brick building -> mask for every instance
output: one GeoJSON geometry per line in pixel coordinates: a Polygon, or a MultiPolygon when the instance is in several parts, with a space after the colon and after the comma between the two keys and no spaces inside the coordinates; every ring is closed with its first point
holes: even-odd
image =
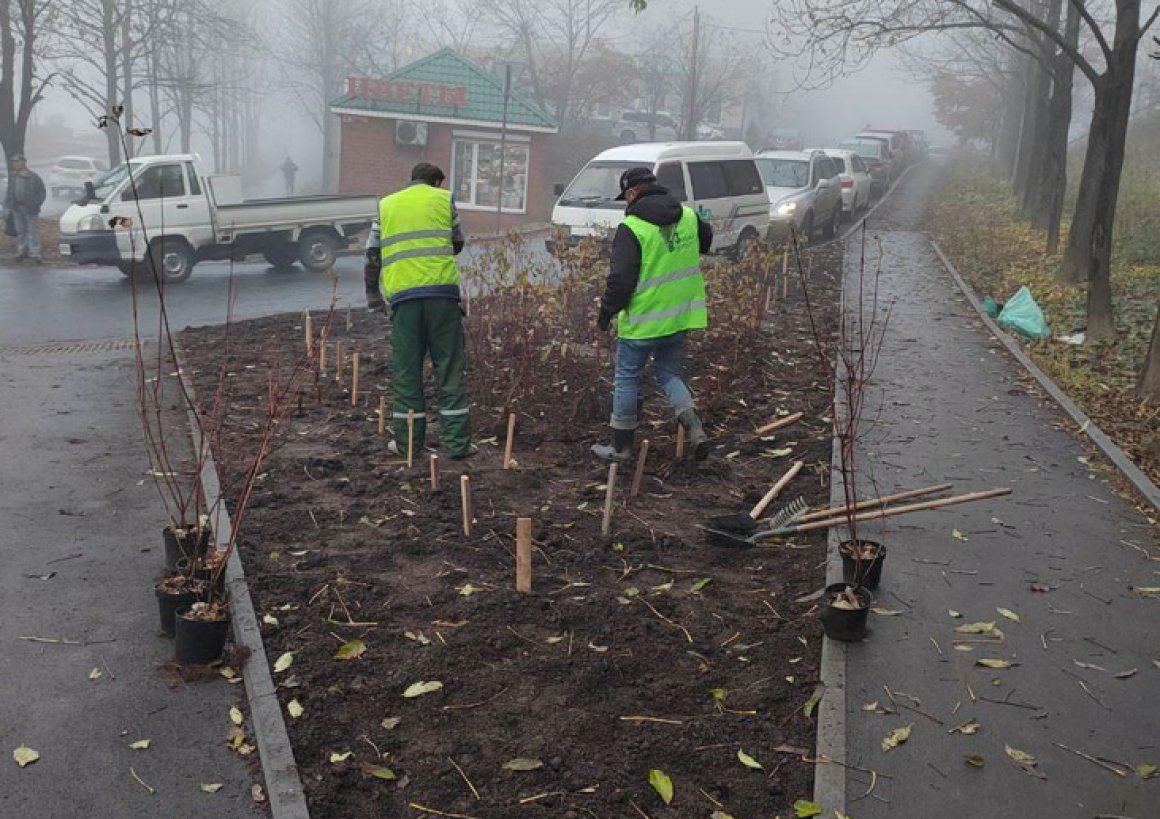
{"type": "Polygon", "coordinates": [[[386,194],[397,190],[409,182],[411,168],[420,161],[435,163],[445,171],[466,231],[476,234],[509,230],[531,222],[546,221],[552,205],[551,182],[545,177],[546,141],[559,130],[551,117],[518,93],[508,93],[505,130],[504,80],[475,65],[451,49],[443,49],[404,67],[384,78],[348,77],[346,94],[331,104],[331,112],[341,119],[339,188],[342,194],[386,194]]]}

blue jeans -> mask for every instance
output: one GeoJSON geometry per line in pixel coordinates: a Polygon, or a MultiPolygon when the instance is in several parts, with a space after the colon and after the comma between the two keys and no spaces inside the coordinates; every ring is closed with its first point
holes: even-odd
{"type": "Polygon", "coordinates": [[[34,259],[39,259],[41,254],[39,214],[29,212],[18,206],[12,209],[14,223],[17,233],[18,255],[26,255],[34,259]]]}
{"type": "Polygon", "coordinates": [[[615,367],[613,406],[610,424],[613,429],[630,430],[638,426],[639,383],[641,375],[650,357],[654,356],[653,375],[677,415],[686,410],[694,408],[693,396],[682,379],[686,344],[685,332],[681,332],[668,336],[645,340],[619,339],[615,367]]]}

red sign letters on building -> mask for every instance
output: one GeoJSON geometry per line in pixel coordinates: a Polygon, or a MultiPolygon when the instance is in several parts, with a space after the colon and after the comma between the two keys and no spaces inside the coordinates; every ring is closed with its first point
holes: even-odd
{"type": "Polygon", "coordinates": [[[424,105],[464,108],[467,104],[467,90],[465,86],[451,86],[433,83],[422,83],[373,79],[368,77],[350,76],[347,80],[347,95],[364,99],[417,103],[420,107],[424,105]]]}

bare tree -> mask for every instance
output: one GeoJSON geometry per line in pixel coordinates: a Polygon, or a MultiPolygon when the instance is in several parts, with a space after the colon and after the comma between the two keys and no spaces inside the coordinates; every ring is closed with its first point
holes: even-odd
{"type": "Polygon", "coordinates": [[[526,65],[526,72],[534,99],[542,107],[550,106],[561,123],[570,116],[573,91],[577,75],[601,30],[613,17],[624,9],[624,0],[480,0],[478,6],[501,35],[517,45],[526,65]],[[558,65],[554,83],[550,83],[545,64],[550,61],[558,65]]]}
{"type": "Polygon", "coordinates": [[[32,111],[43,98],[44,90],[53,77],[43,73],[40,41],[45,39],[53,19],[53,0],[0,0],[0,144],[6,157],[24,151],[28,124],[32,111]]]}
{"type": "Polygon", "coordinates": [[[379,20],[394,18],[384,10],[384,3],[373,0],[288,0],[273,22],[276,27],[268,47],[288,70],[287,82],[304,110],[323,136],[323,189],[329,191],[334,187],[334,170],[337,151],[337,122],[329,113],[329,104],[343,92],[345,77],[350,73],[366,70],[373,65],[382,70],[383,59],[377,55],[379,20]]]}
{"type": "Polygon", "coordinates": [[[757,70],[751,49],[740,46],[735,34],[707,19],[701,20],[698,11],[691,22],[678,24],[678,47],[670,50],[673,54],[676,79],[682,95],[682,135],[684,139],[695,139],[698,125],[706,118],[706,113],[713,104],[729,105],[743,98],[749,83],[757,70]]]}
{"type": "MultiPolygon", "coordinates": [[[[118,106],[123,107],[122,121],[134,127],[134,94],[149,78],[136,73],[137,66],[148,61],[149,53],[159,46],[158,30],[171,16],[177,4],[171,0],[74,0],[61,5],[58,22],[60,36],[55,39],[54,56],[59,64],[65,90],[97,119],[118,106]]],[[[114,129],[105,129],[109,163],[116,164],[121,160],[122,146],[114,129]]]]}

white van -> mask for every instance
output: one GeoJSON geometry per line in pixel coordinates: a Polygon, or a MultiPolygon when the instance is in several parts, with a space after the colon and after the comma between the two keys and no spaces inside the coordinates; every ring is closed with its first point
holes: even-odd
{"type": "MultiPolygon", "coordinates": [[[[712,252],[743,251],[747,244],[768,236],[770,203],[750,148],[743,142],[669,142],[625,145],[604,151],[589,162],[566,188],[557,186],[558,200],[552,212],[552,225],[567,246],[573,246],[589,236],[608,241],[624,217],[624,201],[617,201],[620,175],[629,168],[645,166],[652,169],[659,184],[710,222],[714,230],[712,252]]],[[[555,250],[555,241],[549,240],[549,253],[555,250]]]]}

